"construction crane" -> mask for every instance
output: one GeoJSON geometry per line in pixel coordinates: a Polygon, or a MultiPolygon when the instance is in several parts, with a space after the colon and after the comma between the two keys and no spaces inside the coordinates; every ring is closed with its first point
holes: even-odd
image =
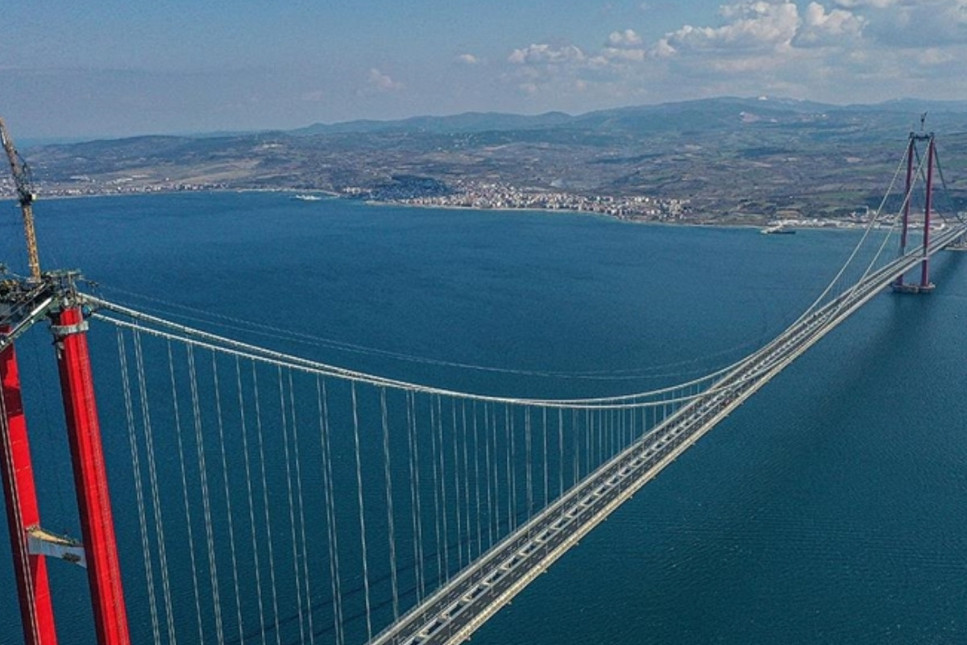
{"type": "Polygon", "coordinates": [[[28,261],[31,280],[39,281],[41,276],[38,251],[32,210],[32,206],[35,196],[31,184],[29,168],[15,147],[2,118],[0,118],[0,140],[8,158],[11,168],[18,199],[22,212],[28,255],[28,261]]]}

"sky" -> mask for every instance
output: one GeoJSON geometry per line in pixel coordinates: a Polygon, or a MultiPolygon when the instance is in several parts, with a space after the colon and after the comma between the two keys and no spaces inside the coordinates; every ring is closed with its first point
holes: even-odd
{"type": "Polygon", "coordinates": [[[839,104],[870,103],[904,97],[967,100],[967,0],[760,0],[725,3],[703,0],[545,0],[541,2],[494,0],[205,0],[9,0],[4,6],[0,44],[0,111],[15,139],[120,137],[141,134],[283,129],[358,119],[391,119],[489,110],[529,114],[558,110],[573,114],[606,108],[722,96],[775,96],[839,104]]]}

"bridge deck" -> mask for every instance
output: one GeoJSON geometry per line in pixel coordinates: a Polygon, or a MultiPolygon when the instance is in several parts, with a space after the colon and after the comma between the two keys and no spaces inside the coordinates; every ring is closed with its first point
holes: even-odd
{"type": "MultiPolygon", "coordinates": [[[[767,345],[747,358],[734,370],[726,374],[704,394],[689,403],[639,441],[604,465],[484,555],[426,600],[371,641],[375,644],[423,645],[462,642],[600,522],[762,386],[900,275],[917,265],[924,257],[919,249],[893,261],[869,275],[835,299],[798,320],[767,345]]],[[[928,255],[932,255],[963,235],[967,226],[957,226],[940,233],[932,242],[928,255]]]]}

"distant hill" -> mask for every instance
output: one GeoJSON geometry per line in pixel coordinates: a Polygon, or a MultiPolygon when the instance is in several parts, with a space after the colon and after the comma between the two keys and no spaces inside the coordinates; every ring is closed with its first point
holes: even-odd
{"type": "Polygon", "coordinates": [[[783,214],[840,216],[877,203],[896,168],[909,132],[920,128],[920,114],[927,112],[926,129],[937,132],[945,172],[947,200],[963,209],[967,196],[967,102],[941,102],[904,99],[873,105],[838,106],[790,99],[725,97],[603,110],[573,116],[557,112],[534,115],[473,112],[449,116],[424,116],[392,121],[361,121],[314,125],[289,131],[178,136],[151,136],[40,146],[25,151],[45,194],[80,194],[216,188],[243,188],[315,190],[380,199],[434,197],[498,185],[502,191],[687,200],[704,220],[760,220],[783,214]]]}
{"type": "Polygon", "coordinates": [[[444,133],[519,130],[556,126],[564,124],[575,118],[562,112],[550,112],[534,116],[489,112],[468,112],[460,114],[447,116],[422,116],[390,121],[360,120],[331,124],[316,124],[287,132],[295,136],[307,136],[323,134],[358,133],[367,133],[393,131],[406,131],[444,133]]]}
{"type": "Polygon", "coordinates": [[[858,117],[868,118],[870,125],[881,127],[916,126],[921,113],[926,112],[932,125],[965,124],[963,116],[967,114],[967,101],[925,101],[914,99],[902,99],[871,105],[851,105],[841,106],[789,99],[720,97],[716,98],[603,110],[572,116],[558,111],[535,115],[471,112],[447,116],[424,116],[385,121],[361,120],[328,124],[317,124],[286,132],[295,136],[381,132],[472,133],[561,128],[644,133],[666,130],[703,131],[734,127],[737,115],[747,115],[747,121],[783,125],[826,123],[842,127],[855,123],[858,117]]]}

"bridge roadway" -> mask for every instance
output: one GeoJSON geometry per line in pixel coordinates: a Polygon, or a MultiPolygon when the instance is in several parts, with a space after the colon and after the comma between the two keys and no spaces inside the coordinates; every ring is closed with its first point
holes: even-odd
{"type": "MultiPolygon", "coordinates": [[[[767,382],[901,274],[918,265],[923,257],[919,248],[877,270],[827,304],[802,317],[763,348],[753,354],[629,448],[605,464],[491,550],[373,640],[374,644],[424,645],[462,642],[544,570],[659,472],[767,382]]],[[[938,233],[930,247],[930,255],[959,238],[967,227],[959,226],[938,233]]]]}
{"type": "MultiPolygon", "coordinates": [[[[771,342],[742,361],[735,369],[725,374],[705,392],[681,407],[678,411],[526,523],[374,639],[373,644],[423,645],[462,642],[550,565],[633,494],[768,381],[901,274],[916,266],[923,257],[919,248],[872,273],[827,304],[800,318],[771,342]]],[[[930,255],[959,238],[967,228],[959,226],[938,233],[929,250],[930,255]]]]}

